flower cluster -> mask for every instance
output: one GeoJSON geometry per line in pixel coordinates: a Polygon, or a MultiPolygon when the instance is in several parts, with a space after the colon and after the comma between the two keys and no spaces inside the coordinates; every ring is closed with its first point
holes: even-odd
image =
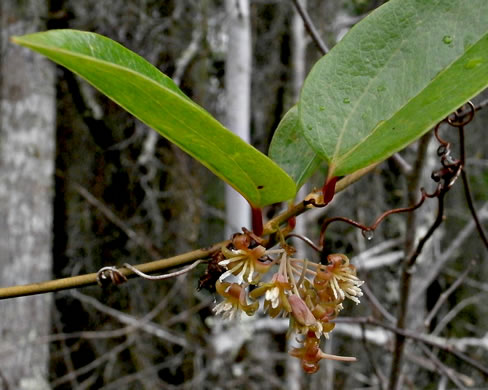
{"type": "Polygon", "coordinates": [[[355,268],[344,254],[332,254],[327,257],[327,264],[319,264],[305,260],[291,257],[289,247],[282,249],[268,250],[247,234],[239,234],[234,236],[232,243],[221,251],[223,258],[218,264],[226,268],[216,284],[216,291],[224,300],[213,309],[215,313],[231,320],[243,311],[248,315],[253,315],[259,307],[258,299],[264,296],[264,310],[272,319],[281,315],[290,319],[289,333],[294,332],[299,335],[303,345],[290,351],[291,355],[301,359],[304,371],[312,373],[318,370],[320,359],[330,359],[354,362],[355,358],[330,355],[320,350],[320,341],[322,336],[327,337],[335,325],[333,321],[343,308],[343,301],[347,298],[358,304],[362,293],[360,287],[363,283],[356,275],[355,268]],[[270,270],[275,270],[269,281],[264,282],[260,281],[270,270]],[[225,282],[233,276],[235,282],[225,282]],[[252,285],[251,293],[247,292],[252,285]]]}

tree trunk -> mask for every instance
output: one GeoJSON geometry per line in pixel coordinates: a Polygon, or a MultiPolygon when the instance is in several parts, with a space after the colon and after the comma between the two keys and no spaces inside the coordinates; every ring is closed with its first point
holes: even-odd
{"type": "MultiPolygon", "coordinates": [[[[0,4],[1,53],[0,58],[0,248],[0,285],[5,286],[49,279],[51,272],[52,208],[54,157],[54,124],[55,108],[54,67],[38,55],[7,42],[10,36],[23,34],[41,29],[41,17],[45,17],[46,2],[41,0],[2,0],[0,4]]],[[[0,302],[0,337],[2,344],[0,359],[0,384],[9,389],[47,389],[48,371],[48,344],[34,344],[37,337],[49,333],[51,295],[42,295],[0,302]]]]}
{"type": "MultiPolygon", "coordinates": [[[[306,58],[306,49],[307,45],[306,38],[306,33],[302,19],[296,10],[294,10],[292,25],[292,85],[293,103],[298,102],[300,91],[305,78],[306,58]]],[[[286,380],[289,390],[300,390],[303,379],[303,371],[299,360],[289,355],[286,361],[286,380]]],[[[301,215],[296,221],[295,233],[307,236],[307,226],[306,215],[301,215]]],[[[308,258],[306,245],[302,240],[296,239],[293,243],[297,251],[298,257],[308,258]]],[[[297,196],[298,201],[304,199],[308,192],[308,186],[306,183],[300,190],[297,196]]],[[[300,346],[294,338],[289,338],[287,344],[287,351],[300,346]]],[[[305,8],[307,5],[307,0],[300,1],[305,8]]]]}
{"type": "MultiPolygon", "coordinates": [[[[228,43],[226,59],[225,80],[226,104],[226,126],[245,141],[250,143],[250,98],[251,76],[251,38],[249,14],[249,0],[226,0],[226,6],[228,29],[228,43]]],[[[243,227],[250,228],[250,209],[244,198],[229,186],[226,186],[226,238],[243,227]]]]}

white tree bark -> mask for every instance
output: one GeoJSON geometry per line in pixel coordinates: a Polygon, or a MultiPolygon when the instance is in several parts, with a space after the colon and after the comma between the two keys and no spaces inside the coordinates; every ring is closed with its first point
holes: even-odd
{"type": "MultiPolygon", "coordinates": [[[[226,0],[228,43],[226,59],[225,80],[226,106],[226,126],[245,141],[250,143],[250,100],[251,78],[251,36],[249,14],[249,0],[226,0]]],[[[225,198],[226,202],[226,238],[243,227],[251,228],[250,208],[246,200],[230,186],[226,186],[225,198]]]]}
{"type": "MultiPolygon", "coordinates": [[[[301,88],[305,77],[306,65],[306,50],[307,44],[306,33],[302,19],[295,9],[292,21],[292,61],[293,71],[292,75],[293,89],[293,96],[294,102],[298,101],[301,88]]],[[[287,385],[290,390],[300,390],[302,387],[303,375],[303,371],[299,360],[288,355],[286,362],[286,371],[287,385]]],[[[297,234],[307,235],[307,225],[306,214],[297,218],[295,230],[297,234]]],[[[293,243],[297,249],[298,257],[307,257],[307,248],[305,243],[301,240],[296,239],[293,243]]],[[[308,185],[304,184],[297,196],[299,200],[304,199],[308,192],[308,185]]],[[[288,350],[296,348],[298,344],[294,338],[289,338],[287,345],[288,350]]],[[[305,8],[308,1],[302,0],[302,4],[305,8]]]]}
{"type": "MultiPolygon", "coordinates": [[[[1,0],[0,7],[1,51],[0,58],[0,256],[0,285],[4,286],[48,279],[51,275],[52,207],[54,161],[55,109],[54,67],[38,55],[7,42],[10,36],[23,34],[41,29],[41,19],[46,17],[46,2],[42,0],[1,0]]],[[[0,340],[3,345],[19,346],[7,355],[0,355],[0,383],[11,389],[47,389],[49,345],[36,345],[27,341],[35,341],[38,336],[49,333],[51,296],[43,295],[0,302],[0,340]]]]}

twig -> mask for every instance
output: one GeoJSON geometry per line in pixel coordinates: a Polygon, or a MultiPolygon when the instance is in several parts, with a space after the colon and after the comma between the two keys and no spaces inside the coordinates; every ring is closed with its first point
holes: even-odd
{"type": "MultiPolygon", "coordinates": [[[[425,292],[427,288],[442,270],[445,270],[447,262],[454,256],[463,243],[471,234],[476,225],[470,217],[470,220],[463,229],[458,232],[455,238],[445,250],[440,255],[438,260],[427,269],[421,280],[418,281],[418,285],[412,295],[412,300],[417,300],[425,292]]],[[[482,220],[488,218],[488,201],[480,208],[479,214],[482,220]]]]}
{"type": "MultiPolygon", "coordinates": [[[[448,190],[442,190],[438,197],[438,209],[436,219],[425,235],[419,242],[413,253],[410,255],[405,263],[400,284],[401,288],[400,302],[397,319],[397,328],[405,328],[410,290],[410,286],[413,267],[423,248],[438,227],[439,227],[443,220],[444,210],[444,197],[448,190]]],[[[406,338],[398,332],[395,341],[395,346],[391,371],[389,389],[394,390],[396,389],[401,369],[401,362],[405,339],[406,338]]]]}
{"type": "MultiPolygon", "coordinates": [[[[466,278],[465,282],[465,286],[466,285],[473,288],[478,289],[485,292],[488,292],[488,283],[484,283],[471,278],[466,278]]],[[[445,269],[444,272],[446,274],[453,277],[459,277],[462,273],[452,269],[445,269]]]]}
{"type": "Polygon", "coordinates": [[[361,334],[363,346],[368,356],[369,361],[377,377],[380,384],[380,388],[383,390],[386,389],[387,379],[381,370],[376,363],[376,360],[373,355],[368,345],[368,342],[366,338],[365,325],[366,324],[360,324],[361,330],[361,334]]]}
{"type": "Polygon", "coordinates": [[[81,375],[85,374],[94,369],[108,360],[113,356],[117,355],[127,348],[135,341],[133,338],[129,338],[129,339],[113,348],[108,352],[102,355],[88,364],[59,378],[58,378],[50,383],[51,387],[54,388],[63,384],[81,375]]]}
{"type": "Polygon", "coordinates": [[[181,360],[180,354],[175,355],[170,358],[165,358],[163,362],[156,365],[145,368],[124,376],[118,378],[114,381],[98,389],[101,390],[107,390],[120,389],[127,388],[130,383],[145,377],[146,376],[151,373],[156,373],[161,370],[170,366],[178,367],[181,366],[181,360]]]}
{"type": "Polygon", "coordinates": [[[297,11],[301,17],[304,23],[306,29],[309,34],[314,42],[322,55],[328,54],[329,50],[328,48],[321,38],[319,34],[308,13],[299,0],[292,0],[293,3],[297,11]]]}
{"type": "Polygon", "coordinates": [[[413,169],[411,165],[398,153],[395,153],[390,157],[398,167],[400,171],[404,174],[408,176],[412,173],[413,169]]]}
{"type": "Polygon", "coordinates": [[[379,301],[368,286],[369,285],[366,284],[362,285],[362,290],[365,296],[373,307],[387,320],[392,323],[396,322],[395,321],[395,317],[389,313],[379,301]]]}
{"type": "MultiPolygon", "coordinates": [[[[411,274],[411,267],[417,258],[409,255],[415,244],[416,220],[416,213],[407,213],[407,224],[405,244],[405,251],[406,257],[403,264],[400,286],[400,300],[397,315],[397,328],[405,328],[410,290],[411,274]]],[[[422,137],[419,142],[416,160],[411,175],[409,176],[408,191],[408,198],[409,202],[415,202],[416,194],[420,186],[421,173],[424,165],[427,153],[428,145],[432,136],[433,135],[429,134],[422,137]]],[[[390,390],[395,390],[400,379],[402,358],[404,348],[405,338],[401,334],[396,333],[393,357],[390,370],[389,387],[390,390]]]]}
{"type": "Polygon", "coordinates": [[[156,250],[150,239],[146,236],[133,230],[104,204],[94,196],[90,192],[80,185],[75,183],[73,187],[86,201],[99,210],[104,216],[125,233],[128,237],[147,251],[149,255],[156,259],[161,257],[160,253],[156,250]]]}
{"type": "Polygon", "coordinates": [[[461,161],[463,168],[461,171],[461,176],[466,200],[468,207],[475,222],[478,233],[486,249],[488,250],[488,239],[478,216],[475,208],[470,189],[469,182],[465,168],[465,152],[464,131],[464,127],[460,125],[459,129],[460,149],[461,161]]]}
{"type": "Polygon", "coordinates": [[[462,311],[466,306],[477,303],[481,297],[486,295],[486,293],[482,292],[475,295],[469,297],[463,300],[453,307],[442,319],[437,325],[435,329],[431,333],[436,336],[440,334],[440,333],[450,321],[458,315],[460,311],[462,311]]]}
{"type": "Polygon", "coordinates": [[[144,331],[147,333],[173,344],[186,348],[191,348],[186,339],[167,330],[161,326],[143,319],[139,319],[135,317],[119,311],[105,305],[94,298],[80,293],[74,290],[71,294],[75,298],[79,300],[83,303],[88,304],[92,306],[99,311],[116,319],[120,322],[126,325],[135,327],[144,331]]]}
{"type": "Polygon", "coordinates": [[[465,270],[447,290],[442,293],[436,303],[432,309],[428,314],[424,322],[424,326],[428,329],[432,320],[445,302],[452,293],[461,285],[468,275],[471,270],[474,266],[476,264],[475,261],[471,261],[468,266],[465,270]]]}
{"type": "Polygon", "coordinates": [[[476,111],[478,111],[488,106],[488,99],[484,99],[486,100],[481,101],[475,108],[476,111]]]}
{"type": "MultiPolygon", "coordinates": [[[[474,111],[476,112],[488,106],[488,99],[485,99],[475,106],[472,107],[474,107],[474,111]]],[[[463,110],[457,114],[459,118],[463,118],[468,115],[471,114],[472,110],[470,108],[463,110]]]]}
{"type": "Polygon", "coordinates": [[[177,60],[175,66],[175,70],[172,77],[173,81],[178,85],[180,85],[183,76],[188,66],[197,53],[198,54],[199,45],[202,40],[203,35],[201,30],[199,29],[193,32],[191,41],[187,48],[183,52],[181,56],[177,60]]]}
{"type": "Polygon", "coordinates": [[[438,341],[433,337],[414,331],[399,328],[391,324],[381,322],[369,317],[339,317],[334,320],[335,323],[362,323],[381,327],[401,336],[435,347],[452,354],[478,370],[483,374],[488,376],[488,366],[485,365],[473,359],[461,352],[451,345],[449,345],[443,338],[443,341],[438,341]]]}
{"type": "Polygon", "coordinates": [[[441,362],[427,346],[420,344],[419,346],[422,350],[429,358],[441,373],[448,377],[457,387],[459,389],[466,390],[466,387],[462,384],[453,371],[450,367],[448,367],[441,362]]]}

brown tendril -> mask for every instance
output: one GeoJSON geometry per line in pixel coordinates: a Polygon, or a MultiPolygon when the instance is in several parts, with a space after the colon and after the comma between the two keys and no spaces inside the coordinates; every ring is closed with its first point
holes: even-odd
{"type": "Polygon", "coordinates": [[[96,279],[98,284],[102,287],[106,287],[111,284],[115,285],[119,285],[127,281],[127,277],[119,270],[114,266],[107,266],[100,269],[97,273],[96,279]]]}
{"type": "Polygon", "coordinates": [[[123,267],[127,268],[137,275],[145,279],[150,280],[162,280],[167,279],[181,275],[188,272],[193,269],[201,263],[206,261],[201,259],[196,261],[190,265],[181,269],[181,270],[166,274],[158,275],[149,275],[139,270],[135,267],[127,263],[124,263],[123,267]]]}
{"type": "Polygon", "coordinates": [[[454,127],[463,127],[469,123],[473,120],[476,109],[474,105],[470,100],[466,104],[461,107],[455,112],[449,115],[446,119],[449,124],[454,127]],[[468,105],[469,110],[467,113],[463,113],[463,106],[468,105]]]}
{"type": "Polygon", "coordinates": [[[310,238],[309,238],[296,233],[291,233],[287,235],[286,234],[285,240],[291,237],[294,237],[299,239],[303,241],[315,250],[315,251],[320,252],[323,250],[314,243],[313,242],[310,238]]]}

